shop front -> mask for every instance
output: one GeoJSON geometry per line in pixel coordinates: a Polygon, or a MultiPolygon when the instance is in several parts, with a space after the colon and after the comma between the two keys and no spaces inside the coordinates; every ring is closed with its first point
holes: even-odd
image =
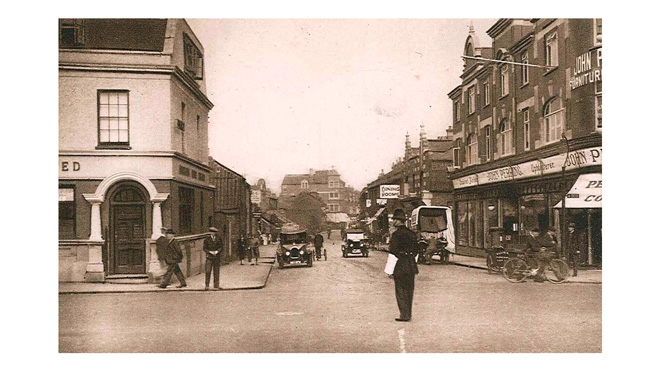
{"type": "Polygon", "coordinates": [[[557,235],[557,240],[561,241],[563,214],[567,223],[573,222],[585,245],[581,263],[586,266],[600,266],[602,253],[601,244],[602,235],[601,231],[602,215],[600,205],[602,198],[600,192],[601,182],[600,147],[574,151],[578,153],[594,153],[595,163],[575,163],[562,174],[561,167],[552,166],[558,156],[479,173],[454,180],[455,190],[453,206],[456,230],[457,254],[484,257],[486,250],[495,244],[524,246],[527,242],[530,231],[537,228],[557,235]],[[597,193],[579,193],[576,188],[585,189],[588,185],[591,192],[597,185],[597,193]],[[565,195],[566,199],[563,213],[561,205],[565,195]],[[545,169],[536,176],[534,170],[545,169]]]}

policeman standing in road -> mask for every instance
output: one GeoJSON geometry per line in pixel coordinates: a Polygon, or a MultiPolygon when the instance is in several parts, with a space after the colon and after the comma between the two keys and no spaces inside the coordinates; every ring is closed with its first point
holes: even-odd
{"type": "Polygon", "coordinates": [[[400,317],[395,320],[407,322],[411,320],[415,277],[418,272],[415,257],[418,253],[415,233],[405,226],[406,217],[403,209],[396,209],[393,214],[394,225],[396,230],[391,237],[389,247],[389,252],[398,258],[392,274],[395,282],[395,294],[400,313],[400,317]]]}

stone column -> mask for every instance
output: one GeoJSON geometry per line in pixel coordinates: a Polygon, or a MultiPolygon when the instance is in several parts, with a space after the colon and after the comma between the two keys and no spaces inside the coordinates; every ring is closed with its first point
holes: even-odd
{"type": "Polygon", "coordinates": [[[156,240],[160,235],[160,231],[162,226],[161,201],[155,201],[153,202],[152,225],[152,232],[151,239],[156,240]]]}
{"type": "Polygon", "coordinates": [[[89,200],[92,206],[91,211],[91,231],[89,239],[91,241],[102,241],[103,239],[101,233],[101,225],[100,206],[102,201],[96,200],[89,200]]]}
{"type": "Polygon", "coordinates": [[[101,222],[100,206],[103,201],[103,197],[97,197],[94,195],[83,195],[87,201],[91,203],[91,214],[90,233],[88,249],[88,261],[85,274],[85,281],[90,282],[103,282],[105,275],[102,257],[102,249],[104,242],[101,232],[102,227],[101,222]]]}

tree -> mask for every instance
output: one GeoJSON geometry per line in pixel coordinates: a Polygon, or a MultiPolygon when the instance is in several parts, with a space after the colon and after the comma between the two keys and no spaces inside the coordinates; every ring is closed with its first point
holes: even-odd
{"type": "Polygon", "coordinates": [[[296,196],[293,200],[290,207],[286,212],[286,217],[298,224],[307,230],[309,235],[313,235],[319,232],[327,229],[325,221],[325,214],[322,208],[325,206],[324,202],[320,199],[316,193],[303,192],[296,196]]]}

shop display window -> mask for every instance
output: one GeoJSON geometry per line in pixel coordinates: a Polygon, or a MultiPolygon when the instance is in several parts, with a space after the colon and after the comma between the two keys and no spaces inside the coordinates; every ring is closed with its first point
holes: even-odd
{"type": "Polygon", "coordinates": [[[521,229],[525,234],[533,229],[538,228],[545,231],[549,226],[549,218],[547,212],[547,207],[545,195],[541,194],[536,194],[534,195],[528,195],[520,197],[520,215],[521,229]]]}
{"type": "Polygon", "coordinates": [[[468,240],[468,202],[458,202],[457,222],[458,232],[458,243],[461,245],[468,245],[469,241],[468,240]]]}
{"type": "Polygon", "coordinates": [[[500,200],[502,219],[502,225],[505,234],[513,235],[518,233],[519,229],[518,209],[517,200],[515,199],[502,198],[500,200]]]}
{"type": "Polygon", "coordinates": [[[59,239],[75,238],[75,202],[74,198],[75,190],[73,187],[59,187],[59,239]]]}

